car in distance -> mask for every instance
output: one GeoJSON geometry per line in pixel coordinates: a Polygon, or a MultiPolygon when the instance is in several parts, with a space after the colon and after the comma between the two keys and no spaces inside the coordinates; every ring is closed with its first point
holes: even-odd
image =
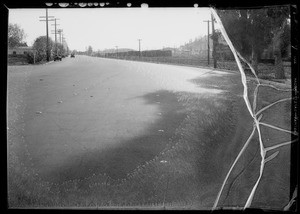
{"type": "Polygon", "coordinates": [[[58,55],[55,55],[54,57],[54,61],[58,61],[57,60],[61,61],[62,60],[62,56],[58,55]]]}
{"type": "Polygon", "coordinates": [[[71,58],[74,58],[75,56],[75,54],[73,53],[71,53],[71,58]]]}

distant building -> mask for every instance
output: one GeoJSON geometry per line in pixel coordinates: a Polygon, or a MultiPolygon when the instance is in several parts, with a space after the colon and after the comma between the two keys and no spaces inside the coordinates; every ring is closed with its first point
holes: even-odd
{"type": "Polygon", "coordinates": [[[8,65],[19,65],[31,63],[31,64],[35,64],[35,62],[36,50],[35,50],[31,47],[26,46],[22,46],[22,47],[9,48],[8,51],[8,65]],[[28,56],[29,52],[33,54],[33,58],[29,57],[28,56]]]}
{"type": "Polygon", "coordinates": [[[8,51],[8,55],[26,55],[28,53],[35,53],[36,51],[31,47],[27,47],[23,46],[25,47],[21,47],[9,48],[8,51]]]}
{"type": "Polygon", "coordinates": [[[166,51],[171,51],[173,56],[178,50],[179,49],[168,47],[166,47],[161,50],[166,51]]]}

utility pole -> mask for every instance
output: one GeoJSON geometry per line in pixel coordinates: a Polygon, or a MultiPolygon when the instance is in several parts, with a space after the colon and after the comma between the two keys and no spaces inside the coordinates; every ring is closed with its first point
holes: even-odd
{"type": "Polygon", "coordinates": [[[208,62],[208,66],[210,62],[210,51],[209,38],[209,22],[212,22],[210,20],[207,20],[203,22],[207,22],[208,26],[207,43],[208,41],[208,58],[207,56],[208,62]]]}
{"type": "Polygon", "coordinates": [[[61,55],[62,55],[66,54],[63,52],[65,52],[64,47],[64,40],[63,31],[61,28],[61,35],[60,33],[61,37],[61,55]]]}
{"type": "Polygon", "coordinates": [[[62,44],[62,34],[63,30],[62,29],[58,29],[58,31],[60,38],[60,44],[62,44]]]}
{"type": "Polygon", "coordinates": [[[53,19],[51,20],[47,19],[50,18],[54,18],[54,16],[48,16],[48,8],[46,8],[46,16],[41,16],[38,18],[45,18],[45,20],[38,20],[41,21],[46,21],[46,57],[48,62],[50,61],[49,46],[49,41],[48,26],[48,21],[54,21],[53,19]]]}
{"type": "Polygon", "coordinates": [[[65,37],[62,35],[62,44],[65,45],[63,44],[67,45],[65,37]]]}
{"type": "Polygon", "coordinates": [[[62,42],[62,29],[58,29],[59,36],[60,50],[60,55],[62,55],[62,48],[61,50],[62,42]]]}
{"type": "Polygon", "coordinates": [[[141,44],[140,43],[141,39],[138,39],[139,43],[139,57],[141,57],[141,44]]]}
{"type": "Polygon", "coordinates": [[[64,36],[62,36],[62,41],[64,54],[66,54],[68,55],[68,51],[69,52],[66,40],[64,36]],[[66,49],[65,50],[65,48],[66,48],[66,49]],[[65,52],[66,50],[66,53],[65,52]]]}
{"type": "Polygon", "coordinates": [[[55,46],[56,54],[58,54],[57,41],[57,32],[58,34],[57,29],[57,25],[60,25],[55,22],[58,20],[60,20],[56,18],[54,19],[55,23],[56,24],[51,24],[55,26],[54,35],[55,33],[55,46]]]}
{"type": "Polygon", "coordinates": [[[217,68],[217,60],[216,51],[216,47],[217,41],[215,40],[217,40],[215,32],[214,24],[215,20],[212,14],[211,15],[212,28],[213,44],[213,52],[212,54],[213,58],[214,68],[217,68]]]}
{"type": "Polygon", "coordinates": [[[64,39],[64,35],[62,30],[61,37],[61,43],[63,44],[64,39]]]}
{"type": "Polygon", "coordinates": [[[116,56],[118,59],[118,46],[114,46],[116,47],[116,56]]]}

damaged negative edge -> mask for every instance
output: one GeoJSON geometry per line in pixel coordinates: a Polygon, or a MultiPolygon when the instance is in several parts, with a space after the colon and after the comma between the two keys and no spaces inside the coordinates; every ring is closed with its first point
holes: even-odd
{"type": "MultiPolygon", "coordinates": [[[[299,54],[298,50],[299,46],[299,41],[296,39],[299,38],[299,14],[298,10],[297,5],[290,5],[291,29],[291,72],[292,97],[291,110],[291,130],[299,133],[298,97],[299,77],[299,54]]],[[[290,161],[290,200],[293,200],[294,197],[298,195],[299,188],[296,187],[299,181],[299,171],[298,173],[299,167],[299,148],[298,143],[294,143],[296,144],[291,144],[290,161]]],[[[296,203],[293,203],[293,206],[289,207],[289,210],[298,210],[298,205],[296,200],[296,203]]],[[[291,134],[291,140],[297,140],[297,136],[291,134]]]]}
{"type": "MultiPolygon", "coordinates": [[[[250,114],[254,120],[255,125],[258,133],[260,149],[261,156],[261,160],[259,178],[257,179],[255,184],[251,191],[251,192],[243,209],[247,209],[251,206],[255,193],[260,182],[265,168],[265,163],[271,160],[277,156],[278,152],[274,153],[268,157],[265,156],[268,150],[264,145],[262,139],[262,135],[260,129],[260,125],[264,125],[259,122],[260,118],[261,117],[257,118],[258,113],[263,110],[262,109],[255,113],[256,107],[257,91],[260,84],[259,80],[254,70],[251,66],[249,62],[248,62],[237,52],[228,36],[220,18],[217,13],[215,9],[211,7],[210,9],[216,20],[220,25],[220,29],[223,36],[225,40],[229,46],[233,54],[239,69],[244,90],[243,91],[243,97],[246,105],[250,114]],[[251,104],[249,100],[248,93],[248,88],[246,79],[246,75],[243,68],[241,64],[241,60],[245,62],[250,68],[252,72],[255,76],[258,83],[254,92],[253,109],[251,109],[251,104]]],[[[243,147],[239,154],[236,158],[229,171],[228,172],[212,208],[213,210],[217,208],[223,189],[232,170],[242,153],[247,144],[247,141],[243,147]]],[[[297,137],[294,141],[293,138],[291,141],[277,144],[277,147],[292,144],[297,141],[297,137]]],[[[286,131],[288,130],[283,130],[278,127],[274,126],[270,124],[263,124],[269,127],[277,129],[279,131],[286,131]]],[[[295,126],[291,131],[287,131],[292,134],[298,132],[294,130],[295,126]]],[[[280,101],[274,103],[265,108],[268,108],[274,105],[280,101]]],[[[297,97],[297,88],[296,90],[292,90],[295,94],[297,97]]],[[[293,59],[294,64],[297,60],[293,59]]],[[[295,177],[291,175],[291,179],[295,177]]],[[[298,184],[294,180],[294,184],[298,184]]],[[[295,188],[291,188],[292,192],[295,188]]],[[[294,163],[296,161],[290,160],[294,163]]],[[[284,101],[283,99],[279,102],[284,101]]],[[[298,81],[295,82],[298,84],[298,81]]],[[[298,148],[298,145],[295,146],[298,148]]],[[[297,149],[294,150],[297,151],[297,149]]]]}

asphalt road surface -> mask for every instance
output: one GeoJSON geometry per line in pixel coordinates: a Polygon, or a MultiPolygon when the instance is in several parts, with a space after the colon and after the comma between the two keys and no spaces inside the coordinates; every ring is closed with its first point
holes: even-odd
{"type": "MultiPolygon", "coordinates": [[[[82,179],[98,173],[106,173],[113,179],[123,178],[137,167],[159,154],[165,147],[168,141],[179,135],[191,142],[193,128],[200,126],[199,130],[195,130],[195,136],[206,136],[206,142],[201,142],[203,159],[200,166],[195,169],[202,178],[201,182],[212,185],[211,195],[209,200],[213,200],[231,164],[251,132],[253,123],[242,97],[243,87],[240,80],[240,74],[201,68],[158,64],[81,56],[74,58],[66,58],[61,61],[40,65],[15,67],[19,74],[11,72],[10,76],[22,74],[22,69],[28,73],[22,101],[25,105],[23,121],[24,128],[23,133],[25,144],[20,146],[18,154],[23,163],[32,165],[43,180],[59,183],[73,179],[82,179]],[[179,134],[178,131],[184,121],[191,122],[179,134]],[[22,146],[26,146],[31,157],[28,161],[22,146]],[[191,103],[192,97],[197,97],[197,103],[191,103]],[[213,123],[219,126],[206,129],[213,123]],[[197,116],[186,112],[200,112],[197,116]],[[192,122],[197,117],[201,117],[198,122],[192,122]]],[[[227,200],[228,206],[240,200],[245,201],[258,175],[260,163],[258,145],[254,142],[230,179],[224,191],[223,200],[227,200]],[[243,177],[243,182],[238,180],[243,177]]],[[[288,188],[288,160],[289,151],[286,147],[272,164],[282,164],[268,169],[265,178],[281,184],[288,188]]],[[[275,190],[268,186],[259,190],[257,195],[265,201],[266,192],[274,195],[275,190]]],[[[289,123],[281,118],[283,114],[269,114],[273,122],[279,121],[281,127],[289,123]]],[[[288,192],[285,188],[277,198],[271,203],[277,204],[287,199],[288,192]]],[[[279,135],[263,130],[267,136],[266,143],[275,143],[273,137],[277,139],[279,135]]],[[[272,96],[267,96],[259,103],[270,103],[272,96]]],[[[280,135],[285,141],[289,136],[280,135]]],[[[14,94],[9,96],[9,100],[13,100],[14,94]]],[[[261,200],[257,199],[259,205],[261,200]]]]}
{"type": "Polygon", "coordinates": [[[183,119],[183,115],[173,113],[170,117],[171,123],[157,125],[157,121],[163,116],[160,107],[166,103],[169,109],[176,108],[177,99],[164,94],[160,94],[161,91],[180,91],[208,93],[219,93],[217,89],[203,89],[188,81],[211,71],[205,69],[189,68],[178,66],[160,65],[147,63],[95,58],[83,56],[76,56],[76,58],[67,58],[60,62],[55,62],[42,66],[34,67],[29,78],[29,85],[26,92],[25,137],[33,163],[43,178],[53,181],[57,181],[85,176],[95,172],[95,168],[100,168],[114,178],[132,170],[145,159],[150,159],[164,148],[164,144],[172,135],[176,128],[183,119]],[[129,149],[126,144],[132,144],[129,149]],[[138,139],[139,135],[144,137],[138,139]],[[150,98],[153,102],[149,103],[150,98]]]}

